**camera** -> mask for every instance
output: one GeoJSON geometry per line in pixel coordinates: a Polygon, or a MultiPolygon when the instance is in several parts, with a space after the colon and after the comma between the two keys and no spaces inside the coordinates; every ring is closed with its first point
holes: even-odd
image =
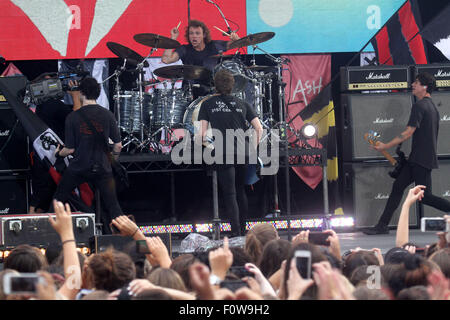
{"type": "Polygon", "coordinates": [[[8,273],[4,275],[3,282],[3,289],[5,294],[27,294],[32,295],[37,293],[36,283],[44,283],[44,279],[35,273],[21,273],[17,274],[13,273],[8,273]]]}
{"type": "Polygon", "coordinates": [[[313,244],[325,246],[330,246],[330,242],[328,241],[327,240],[330,235],[331,237],[331,234],[327,232],[310,232],[308,238],[308,242],[313,244]]]}
{"type": "Polygon", "coordinates": [[[239,278],[250,277],[254,277],[254,274],[246,269],[244,266],[234,266],[230,267],[230,272],[237,276],[239,278]]]}
{"type": "Polygon", "coordinates": [[[422,232],[433,231],[438,231],[449,232],[450,230],[450,226],[443,217],[435,217],[431,218],[427,217],[425,217],[421,219],[421,230],[422,232]]]}
{"type": "Polygon", "coordinates": [[[233,292],[234,292],[243,287],[248,287],[248,286],[247,282],[240,280],[225,280],[220,282],[220,288],[224,288],[228,289],[233,292]]]}

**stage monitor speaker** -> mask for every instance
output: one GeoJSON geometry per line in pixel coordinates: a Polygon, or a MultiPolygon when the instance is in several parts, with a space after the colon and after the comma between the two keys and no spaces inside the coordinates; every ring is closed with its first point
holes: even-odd
{"type": "Polygon", "coordinates": [[[28,212],[29,190],[29,185],[27,177],[24,175],[11,175],[7,176],[0,176],[0,215],[11,214],[25,214],[28,212]]]}
{"type": "MultiPolygon", "coordinates": [[[[394,180],[387,174],[393,168],[389,163],[379,162],[373,163],[362,163],[344,164],[344,213],[354,216],[356,228],[374,226],[380,218],[388,199],[394,180]]],[[[417,226],[416,206],[412,206],[410,210],[409,223],[410,226],[417,226]]],[[[401,208],[401,203],[390,220],[389,226],[396,226],[397,224],[401,208]]],[[[406,191],[401,202],[406,198],[406,191]]]]}
{"type": "MultiPolygon", "coordinates": [[[[89,241],[91,252],[98,253],[102,252],[106,250],[111,247],[119,251],[125,251],[130,250],[134,252],[136,251],[136,241],[131,237],[126,237],[119,235],[102,235],[91,237],[89,241]]],[[[168,249],[170,257],[172,254],[172,250],[171,233],[165,233],[163,234],[156,234],[149,236],[159,236],[168,249]]]]}
{"type": "MultiPolygon", "coordinates": [[[[397,136],[405,130],[409,117],[413,100],[413,96],[408,93],[380,93],[376,94],[348,94],[342,95],[342,104],[341,104],[343,136],[343,161],[380,160],[384,159],[380,153],[370,148],[367,142],[364,138],[364,134],[372,130],[381,134],[380,141],[387,142],[397,136]]],[[[403,144],[402,149],[408,155],[411,149],[411,141],[410,139],[403,144]]]]}
{"type": "Polygon", "coordinates": [[[13,110],[7,105],[0,105],[0,172],[24,171],[29,169],[28,148],[28,138],[20,122],[19,122],[13,110]]]}
{"type": "Polygon", "coordinates": [[[439,131],[437,148],[437,152],[438,156],[450,156],[450,92],[448,91],[446,92],[443,91],[439,92],[432,92],[432,98],[439,112],[440,116],[439,131]]]}
{"type": "MultiPolygon", "coordinates": [[[[439,168],[432,170],[432,194],[447,200],[450,201],[450,160],[439,160],[439,168]]],[[[424,205],[420,203],[422,216],[425,217],[442,217],[445,213],[428,205],[424,205]]]]}

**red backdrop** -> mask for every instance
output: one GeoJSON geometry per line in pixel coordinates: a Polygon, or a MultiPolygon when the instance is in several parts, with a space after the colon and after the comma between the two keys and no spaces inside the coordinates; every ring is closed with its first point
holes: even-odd
{"type": "MultiPolygon", "coordinates": [[[[79,7],[80,28],[70,29],[67,46],[67,54],[63,56],[53,48],[40,31],[24,11],[9,0],[0,0],[0,54],[9,60],[57,59],[74,58],[105,58],[116,57],[105,47],[108,41],[117,42],[130,48],[145,56],[149,53],[150,48],[135,42],[132,36],[138,33],[154,33],[169,37],[171,29],[181,21],[179,42],[185,43],[183,35],[187,24],[188,0],[133,0],[124,12],[107,33],[85,57],[85,54],[94,18],[96,2],[95,0],[64,0],[67,6],[75,5],[79,7]]],[[[215,6],[202,0],[192,0],[190,9],[191,19],[198,19],[204,21],[211,31],[212,39],[227,40],[213,26],[226,30],[226,25],[215,6]]],[[[241,37],[246,35],[246,11],[245,0],[215,0],[222,10],[225,16],[238,24],[240,29],[238,33],[241,37]]],[[[49,17],[48,22],[55,28],[61,28],[49,17]]],[[[161,48],[154,55],[159,57],[162,53],[161,48]]],[[[50,9],[43,5],[42,12],[50,9]]],[[[230,24],[232,28],[236,29],[236,25],[230,24]]],[[[66,17],[70,13],[64,12],[66,17]]],[[[115,0],[110,0],[112,4],[115,0]]]]}

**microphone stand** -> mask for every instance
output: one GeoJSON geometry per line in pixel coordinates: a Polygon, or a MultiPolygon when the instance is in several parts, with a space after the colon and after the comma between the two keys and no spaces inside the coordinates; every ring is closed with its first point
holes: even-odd
{"type": "Polygon", "coordinates": [[[206,1],[214,5],[218,10],[220,14],[224,20],[226,25],[228,29],[227,29],[230,34],[233,32],[233,31],[230,26],[227,20],[219,6],[214,2],[212,0],[208,0],[206,1]]]}

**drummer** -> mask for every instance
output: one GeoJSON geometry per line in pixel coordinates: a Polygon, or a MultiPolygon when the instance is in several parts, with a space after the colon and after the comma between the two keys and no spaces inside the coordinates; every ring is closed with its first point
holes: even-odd
{"type": "MultiPolygon", "coordinates": [[[[240,39],[238,35],[234,32],[230,33],[230,41],[216,40],[211,40],[210,32],[207,26],[203,22],[196,20],[190,20],[185,32],[185,37],[189,44],[179,46],[175,50],[171,49],[166,49],[162,56],[162,62],[167,64],[175,62],[181,59],[184,65],[191,65],[202,66],[212,71],[217,63],[217,58],[210,57],[227,51],[231,42],[240,39]]],[[[171,31],[171,38],[175,40],[179,37],[179,31],[177,27],[174,27],[171,31]]],[[[195,90],[200,91],[198,95],[204,95],[208,93],[209,89],[202,86],[201,90],[195,90]]],[[[209,87],[210,83],[200,83],[209,87]]]]}

